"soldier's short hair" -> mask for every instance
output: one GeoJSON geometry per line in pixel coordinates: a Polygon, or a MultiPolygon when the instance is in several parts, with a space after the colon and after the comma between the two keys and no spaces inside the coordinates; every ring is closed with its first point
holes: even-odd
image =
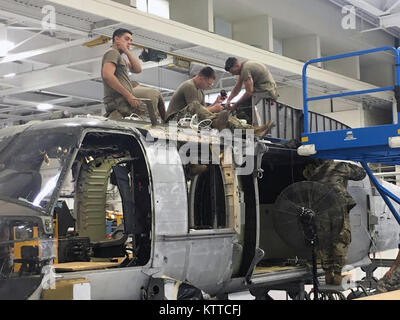
{"type": "Polygon", "coordinates": [[[198,75],[202,76],[206,78],[209,78],[216,79],[216,74],[214,70],[210,67],[205,67],[203,68],[202,68],[198,74],[198,75]]]}
{"type": "Polygon", "coordinates": [[[228,73],[230,70],[235,64],[238,61],[237,58],[233,57],[230,57],[226,60],[225,65],[225,69],[228,73]]]}
{"type": "Polygon", "coordinates": [[[123,34],[128,33],[131,35],[132,35],[132,32],[130,30],[123,28],[118,28],[120,29],[116,29],[113,33],[112,38],[113,43],[116,36],[117,37],[121,37],[123,34]]]}

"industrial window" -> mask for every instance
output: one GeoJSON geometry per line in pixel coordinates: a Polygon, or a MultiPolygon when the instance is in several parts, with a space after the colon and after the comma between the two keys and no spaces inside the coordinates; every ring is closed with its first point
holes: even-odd
{"type": "Polygon", "coordinates": [[[137,0],[136,3],[137,9],[141,11],[159,16],[163,18],[169,19],[169,2],[166,0],[137,0]]]}

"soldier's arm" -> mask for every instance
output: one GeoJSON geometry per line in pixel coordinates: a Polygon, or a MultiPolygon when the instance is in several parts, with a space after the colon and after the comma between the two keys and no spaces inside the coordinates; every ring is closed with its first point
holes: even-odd
{"type": "Polygon", "coordinates": [[[366,171],[363,168],[353,164],[348,163],[350,164],[347,164],[349,169],[349,179],[352,180],[358,181],[364,179],[366,175],[366,171]]]}
{"type": "Polygon", "coordinates": [[[232,99],[234,99],[239,93],[243,85],[243,81],[242,80],[239,76],[237,81],[228,98],[226,104],[229,105],[232,99]]]}
{"type": "Polygon", "coordinates": [[[122,95],[127,101],[131,100],[135,98],[128,90],[124,88],[115,75],[116,65],[112,62],[106,62],[103,67],[102,72],[102,77],[105,82],[113,89],[122,95]]]}
{"type": "Polygon", "coordinates": [[[245,89],[246,91],[236,103],[238,105],[239,105],[246,100],[252,96],[254,89],[254,83],[252,78],[251,76],[245,80],[244,83],[245,89]]]}
{"type": "Polygon", "coordinates": [[[395,269],[400,265],[400,247],[398,253],[398,254],[396,259],[392,266],[391,267],[384,276],[385,277],[390,277],[395,269]]]}

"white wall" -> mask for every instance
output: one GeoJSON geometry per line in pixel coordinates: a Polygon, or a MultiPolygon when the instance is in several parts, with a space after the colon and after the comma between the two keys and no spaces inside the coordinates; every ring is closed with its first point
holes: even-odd
{"type": "Polygon", "coordinates": [[[375,108],[377,109],[366,110],[365,109],[363,113],[364,121],[364,125],[367,126],[371,126],[387,124],[391,124],[392,122],[392,111],[390,110],[386,110],[375,108]]]}
{"type": "Polygon", "coordinates": [[[214,21],[213,4],[213,0],[169,0],[169,8],[170,16],[171,20],[177,21],[206,31],[214,32],[214,21]]]}
{"type": "Polygon", "coordinates": [[[342,111],[323,114],[346,125],[352,128],[358,128],[363,126],[362,121],[362,110],[360,109],[353,109],[355,110],[342,111]]]}
{"type": "Polygon", "coordinates": [[[378,64],[363,65],[361,68],[361,80],[381,87],[392,86],[394,82],[394,69],[393,64],[387,63],[376,63],[378,64]]]}
{"type": "Polygon", "coordinates": [[[323,64],[325,69],[330,71],[344,75],[354,79],[360,80],[360,61],[358,55],[357,57],[353,57],[344,59],[328,61],[323,64]]]}
{"type": "MultiPolygon", "coordinates": [[[[303,109],[303,94],[302,89],[298,87],[288,86],[279,86],[278,91],[280,96],[278,100],[280,102],[291,106],[299,109],[303,109]]],[[[361,103],[358,103],[342,99],[333,99],[333,108],[334,112],[338,112],[343,111],[356,109],[361,107],[361,103]]],[[[309,110],[312,111],[323,114],[330,113],[331,111],[331,102],[328,98],[327,100],[313,101],[309,103],[309,110]]],[[[310,97],[313,96],[322,95],[322,92],[315,92],[309,89],[308,93],[310,97]]]]}
{"type": "Polygon", "coordinates": [[[214,17],[214,32],[219,35],[232,39],[232,24],[218,17],[214,17]]]}
{"type": "Polygon", "coordinates": [[[273,52],[273,27],[272,18],[265,15],[260,16],[256,16],[249,19],[237,21],[233,23],[233,39],[250,45],[259,48],[269,51],[273,52]]]}

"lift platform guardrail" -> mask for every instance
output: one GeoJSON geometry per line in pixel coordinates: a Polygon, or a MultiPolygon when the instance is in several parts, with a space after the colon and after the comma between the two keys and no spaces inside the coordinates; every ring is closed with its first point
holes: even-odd
{"type": "Polygon", "coordinates": [[[299,154],[318,158],[359,161],[366,171],[370,179],[377,189],[399,224],[400,224],[400,218],[389,198],[400,204],[400,198],[395,195],[381,185],[369,168],[367,163],[373,163],[400,164],[400,50],[393,47],[382,47],[373,49],[354,52],[339,55],[324,57],[307,61],[303,68],[303,101],[304,123],[304,132],[301,139],[302,146],[297,149],[299,154]],[[395,66],[395,82],[393,86],[357,91],[353,91],[320,96],[308,97],[307,84],[307,69],[310,64],[341,59],[375,53],[386,51],[392,51],[394,54],[395,66]],[[397,108],[397,119],[393,118],[393,124],[351,129],[316,132],[309,132],[309,119],[308,102],[313,101],[358,95],[394,90],[397,108]]]}

